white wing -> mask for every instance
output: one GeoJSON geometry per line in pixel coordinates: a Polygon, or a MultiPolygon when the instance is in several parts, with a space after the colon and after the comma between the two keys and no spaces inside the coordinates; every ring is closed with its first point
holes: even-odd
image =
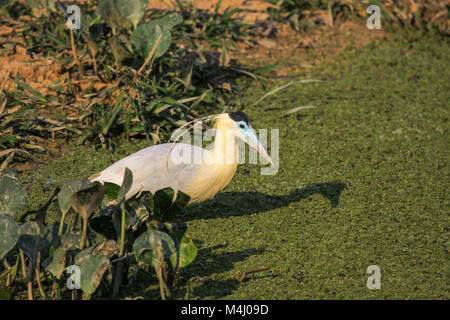
{"type": "Polygon", "coordinates": [[[126,157],[118,161],[98,174],[91,177],[91,181],[110,182],[118,185],[122,185],[125,168],[129,168],[133,175],[133,184],[126,196],[126,199],[142,191],[149,191],[153,193],[160,189],[170,187],[176,191],[180,190],[183,191],[184,187],[194,178],[196,173],[201,165],[201,163],[196,164],[191,161],[183,161],[176,157],[181,154],[190,159],[194,157],[202,156],[206,151],[199,147],[187,144],[179,143],[173,144],[169,143],[148,147],[126,157]]]}

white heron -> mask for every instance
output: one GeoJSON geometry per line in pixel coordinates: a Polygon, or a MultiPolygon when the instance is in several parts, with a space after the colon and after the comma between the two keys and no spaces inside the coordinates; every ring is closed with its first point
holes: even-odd
{"type": "Polygon", "coordinates": [[[158,190],[168,187],[172,188],[175,192],[179,190],[190,196],[190,204],[197,203],[210,199],[228,185],[237,170],[238,156],[237,138],[241,139],[251,147],[257,150],[261,156],[271,163],[272,161],[267,152],[255,135],[248,117],[244,112],[231,112],[213,116],[216,133],[213,146],[209,151],[198,146],[184,143],[168,143],[147,147],[116,162],[101,172],[90,177],[90,181],[108,182],[121,185],[124,177],[125,168],[129,168],[133,175],[133,183],[125,198],[129,198],[142,191],[149,191],[154,193],[158,190]],[[183,159],[193,160],[197,155],[201,161],[181,161],[175,156],[180,154],[184,155],[183,159]]]}

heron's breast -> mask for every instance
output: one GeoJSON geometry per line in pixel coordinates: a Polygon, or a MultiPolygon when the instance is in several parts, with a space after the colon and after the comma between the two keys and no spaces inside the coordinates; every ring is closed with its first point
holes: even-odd
{"type": "Polygon", "coordinates": [[[228,185],[235,173],[237,168],[237,164],[212,164],[214,165],[203,166],[198,170],[190,183],[186,185],[183,191],[191,197],[190,204],[201,202],[210,199],[228,185]]]}

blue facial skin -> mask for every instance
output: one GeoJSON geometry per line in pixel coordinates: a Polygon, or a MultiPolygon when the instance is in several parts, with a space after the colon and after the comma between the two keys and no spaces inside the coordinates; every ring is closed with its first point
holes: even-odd
{"type": "Polygon", "coordinates": [[[257,150],[260,149],[264,150],[263,146],[262,145],[259,141],[254,132],[250,129],[245,121],[241,121],[237,122],[238,127],[242,134],[246,142],[251,146],[257,149],[257,150]]]}
{"type": "Polygon", "coordinates": [[[257,137],[255,133],[250,129],[245,121],[241,121],[237,122],[238,127],[242,134],[243,138],[247,144],[251,147],[257,150],[257,152],[271,164],[273,165],[273,163],[264,147],[260,142],[257,137]]]}

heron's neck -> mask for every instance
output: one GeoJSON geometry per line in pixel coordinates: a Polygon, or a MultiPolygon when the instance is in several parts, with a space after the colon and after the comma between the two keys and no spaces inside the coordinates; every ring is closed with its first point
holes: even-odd
{"type": "Polygon", "coordinates": [[[238,157],[236,138],[229,134],[228,130],[223,129],[219,126],[216,126],[216,134],[213,149],[206,151],[207,162],[202,164],[191,182],[187,185],[183,191],[191,197],[190,203],[200,202],[211,198],[226,186],[230,182],[236,171],[238,162],[237,155],[238,157]]]}
{"type": "Polygon", "coordinates": [[[230,130],[225,129],[220,127],[216,127],[216,134],[214,142],[214,146],[210,153],[212,158],[216,161],[217,164],[232,164],[236,165],[238,162],[238,150],[237,145],[236,136],[230,133],[230,130]]]}

